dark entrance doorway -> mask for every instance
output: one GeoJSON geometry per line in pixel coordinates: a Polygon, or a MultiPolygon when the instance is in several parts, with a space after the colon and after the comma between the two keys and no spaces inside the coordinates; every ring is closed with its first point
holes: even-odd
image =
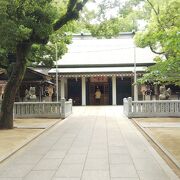
{"type": "Polygon", "coordinates": [[[132,85],[131,80],[131,78],[126,78],[120,79],[122,78],[117,78],[117,84],[116,89],[117,87],[116,91],[117,89],[116,93],[117,91],[117,105],[122,105],[123,103],[123,98],[131,97],[132,96],[131,91],[132,93],[131,88],[131,83],[132,85]]]}
{"type": "Polygon", "coordinates": [[[81,83],[81,79],[79,78],[71,78],[73,79],[68,79],[67,86],[68,84],[68,100],[70,97],[73,101],[73,105],[79,105],[83,104],[80,102],[82,102],[81,98],[82,96],[81,83]]]}
{"type": "Polygon", "coordinates": [[[108,77],[92,77],[94,78],[90,78],[88,82],[87,90],[87,94],[88,98],[87,103],[89,105],[109,105],[110,103],[111,98],[110,95],[112,92],[110,84],[109,79],[108,77]],[[95,98],[95,93],[97,89],[99,89],[101,93],[100,103],[97,104],[97,102],[95,98]]]}
{"type": "Polygon", "coordinates": [[[90,83],[89,87],[90,91],[89,96],[89,104],[92,105],[97,105],[95,98],[95,92],[98,90],[96,89],[100,89],[101,95],[100,101],[100,105],[109,105],[109,84],[107,83],[90,83]]]}

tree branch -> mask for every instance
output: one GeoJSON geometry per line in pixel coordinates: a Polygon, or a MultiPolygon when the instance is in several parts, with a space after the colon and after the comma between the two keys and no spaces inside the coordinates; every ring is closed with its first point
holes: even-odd
{"type": "Polygon", "coordinates": [[[159,20],[159,15],[160,11],[159,6],[157,11],[154,6],[151,2],[150,0],[147,0],[148,4],[149,3],[153,10],[157,18],[157,20],[162,29],[165,30],[161,23],[160,18],[159,20]]]}
{"type": "Polygon", "coordinates": [[[159,52],[155,51],[151,45],[149,45],[150,48],[153,53],[161,55],[161,54],[165,54],[165,52],[159,52]]]}
{"type": "MultiPolygon", "coordinates": [[[[58,21],[57,20],[53,26],[54,31],[57,31],[59,29],[68,22],[72,20],[78,19],[79,15],[79,11],[81,11],[84,5],[85,5],[88,0],[83,0],[82,2],[78,2],[78,0],[69,0],[69,1],[67,9],[65,16],[64,14],[58,21]]],[[[48,42],[49,38],[49,37],[42,38],[36,35],[34,31],[33,30],[30,40],[31,41],[34,43],[42,44],[46,44],[48,42]]]]}
{"type": "Polygon", "coordinates": [[[68,8],[67,9],[66,14],[62,16],[59,20],[57,20],[53,26],[54,31],[57,31],[59,29],[68,22],[72,20],[74,20],[78,18],[79,16],[79,10],[80,12],[88,0],[84,0],[81,2],[76,1],[78,0],[69,0],[68,8]]]}
{"type": "Polygon", "coordinates": [[[149,3],[157,17],[159,14],[159,8],[157,12],[153,5],[149,0],[146,1],[149,3]]]}

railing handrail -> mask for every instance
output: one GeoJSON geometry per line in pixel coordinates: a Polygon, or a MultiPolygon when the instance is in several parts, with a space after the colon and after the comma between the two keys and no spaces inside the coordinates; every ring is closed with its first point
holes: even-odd
{"type": "Polygon", "coordinates": [[[61,104],[61,102],[35,102],[31,101],[33,102],[16,102],[13,104],[61,104]]]}
{"type": "Polygon", "coordinates": [[[67,104],[71,104],[71,102],[69,101],[64,102],[67,104]]]}
{"type": "MultiPolygon", "coordinates": [[[[146,100],[144,101],[132,101],[132,103],[155,103],[153,102],[161,103],[174,102],[180,102],[180,100],[146,100]]],[[[126,99],[126,98],[125,97],[125,99],[126,99]]]]}

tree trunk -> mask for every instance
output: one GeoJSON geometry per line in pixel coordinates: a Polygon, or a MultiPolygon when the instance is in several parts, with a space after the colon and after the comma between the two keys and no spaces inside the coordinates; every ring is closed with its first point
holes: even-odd
{"type": "Polygon", "coordinates": [[[16,51],[16,62],[12,65],[13,67],[12,72],[9,79],[5,89],[5,91],[2,103],[0,115],[0,129],[12,129],[13,127],[13,107],[15,100],[16,94],[23,79],[25,73],[26,67],[26,58],[27,52],[30,46],[24,45],[23,43],[19,45],[18,44],[16,51]]]}

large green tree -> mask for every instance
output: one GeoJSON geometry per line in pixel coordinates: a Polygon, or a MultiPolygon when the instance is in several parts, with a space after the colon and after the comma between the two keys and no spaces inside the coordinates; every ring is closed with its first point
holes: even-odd
{"type": "Polygon", "coordinates": [[[162,0],[158,1],[148,0],[147,1],[151,10],[151,17],[147,27],[145,31],[137,33],[135,37],[135,41],[138,46],[143,48],[149,46],[150,48],[157,56],[155,59],[156,64],[148,69],[147,73],[139,80],[142,83],[149,81],[159,84],[173,84],[180,85],[180,1],[176,0],[162,0]]]}
{"type": "Polygon", "coordinates": [[[29,54],[32,53],[32,48],[34,48],[34,45],[44,45],[48,43],[51,35],[60,29],[70,21],[79,18],[79,11],[81,11],[87,0],[75,0],[61,1],[45,0],[0,0],[0,48],[1,54],[8,54],[8,58],[4,58],[2,55],[2,60],[0,64],[7,64],[7,61],[9,61],[10,75],[8,82],[5,89],[4,97],[2,103],[0,115],[0,128],[4,128],[8,129],[13,128],[13,105],[15,100],[15,96],[18,89],[22,81],[25,72],[29,54]]]}

